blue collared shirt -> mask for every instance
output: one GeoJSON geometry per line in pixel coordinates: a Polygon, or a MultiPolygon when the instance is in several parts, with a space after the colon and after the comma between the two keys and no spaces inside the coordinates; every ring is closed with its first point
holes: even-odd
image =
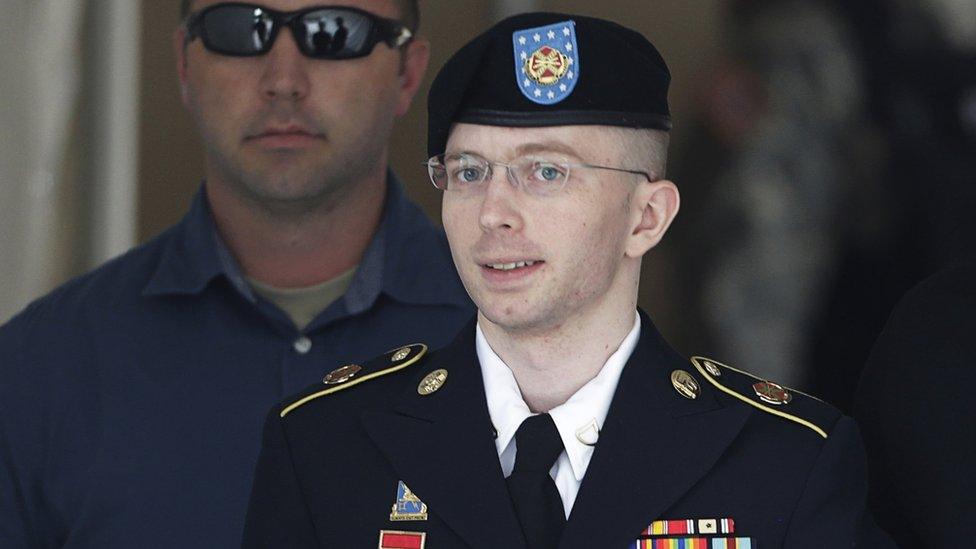
{"type": "Polygon", "coordinates": [[[403,344],[421,342],[435,348],[448,343],[474,310],[457,277],[444,236],[405,195],[391,173],[382,222],[364,255],[347,292],[299,333],[285,313],[251,291],[229,251],[218,236],[202,189],[185,218],[160,236],[34,302],[0,330],[0,547],[238,547],[265,415],[273,405],[345,363],[365,360],[403,344]]]}

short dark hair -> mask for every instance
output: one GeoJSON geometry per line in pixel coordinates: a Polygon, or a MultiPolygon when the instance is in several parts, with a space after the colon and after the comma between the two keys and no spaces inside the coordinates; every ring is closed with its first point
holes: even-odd
{"type": "MultiPolygon", "coordinates": [[[[418,29],[420,17],[419,0],[395,0],[399,8],[400,14],[400,18],[406,26],[414,32],[418,29]]],[[[190,13],[190,9],[192,0],[181,0],[181,20],[185,20],[190,13]]]]}
{"type": "Polygon", "coordinates": [[[418,30],[420,22],[420,15],[419,0],[397,0],[400,9],[401,19],[411,31],[415,33],[418,30]]]}

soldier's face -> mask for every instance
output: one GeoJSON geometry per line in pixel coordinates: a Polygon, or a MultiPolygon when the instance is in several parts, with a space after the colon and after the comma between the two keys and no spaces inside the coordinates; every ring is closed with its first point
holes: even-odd
{"type": "MultiPolygon", "coordinates": [[[[555,328],[573,315],[601,310],[609,300],[630,299],[624,294],[631,293],[636,300],[636,288],[624,284],[619,274],[626,262],[636,269],[627,249],[633,226],[641,217],[634,203],[635,176],[602,170],[571,168],[568,181],[561,192],[546,196],[534,196],[511,184],[504,168],[496,166],[483,192],[474,194],[444,190],[442,215],[453,258],[464,285],[484,318],[508,330],[534,331],[555,328]]],[[[564,159],[569,162],[619,166],[619,150],[600,128],[575,126],[544,128],[507,128],[465,124],[455,125],[447,145],[447,153],[473,153],[491,161],[508,162],[529,152],[531,157],[564,159]]]]}
{"type": "MultiPolygon", "coordinates": [[[[182,47],[182,33],[176,37],[181,56],[179,69],[183,102],[195,121],[205,145],[209,178],[219,178],[260,199],[289,202],[305,200],[326,193],[360,176],[382,170],[386,161],[386,149],[395,116],[405,113],[426,67],[426,44],[412,43],[406,55],[379,42],[369,56],[343,60],[312,59],[301,54],[289,29],[282,29],[269,53],[252,57],[231,57],[208,51],[199,38],[182,47]]],[[[394,0],[345,0],[340,4],[394,19],[400,17],[394,0]]],[[[321,3],[304,0],[260,0],[259,5],[288,12],[321,3]]],[[[193,3],[193,11],[219,2],[202,0],[193,3]]]]}

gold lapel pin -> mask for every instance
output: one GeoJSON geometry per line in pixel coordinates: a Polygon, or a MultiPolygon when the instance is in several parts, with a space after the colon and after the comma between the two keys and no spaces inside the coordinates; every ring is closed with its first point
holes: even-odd
{"type": "Polygon", "coordinates": [[[436,392],[443,387],[448,376],[448,371],[445,369],[437,369],[427,374],[421,381],[418,386],[417,390],[420,395],[425,396],[432,394],[436,392]]]}
{"type": "Polygon", "coordinates": [[[688,399],[694,400],[699,396],[701,389],[697,381],[687,372],[683,370],[676,370],[671,373],[671,382],[676,391],[682,396],[688,399]]]}
{"type": "Polygon", "coordinates": [[[409,356],[411,352],[411,348],[409,346],[405,346],[394,351],[391,357],[391,362],[400,362],[404,360],[409,356]]]}

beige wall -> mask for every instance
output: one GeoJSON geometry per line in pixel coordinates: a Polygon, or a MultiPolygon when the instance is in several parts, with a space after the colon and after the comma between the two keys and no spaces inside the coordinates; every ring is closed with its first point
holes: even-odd
{"type": "MultiPolygon", "coordinates": [[[[140,155],[139,240],[143,241],[179,219],[198,185],[203,172],[201,149],[188,117],[180,105],[176,80],[172,34],[178,19],[176,0],[142,2],[144,29],[140,155]]],[[[612,19],[641,31],[656,44],[671,66],[673,77],[671,104],[676,127],[673,133],[673,148],[681,148],[688,121],[695,115],[695,87],[715,59],[718,48],[721,0],[539,0],[539,8],[552,11],[572,12],[612,19]]],[[[439,219],[439,195],[429,185],[420,163],[425,157],[425,130],[426,92],[432,77],[450,54],[491,23],[494,4],[492,0],[424,0],[422,30],[432,41],[431,71],[411,111],[400,123],[394,135],[391,160],[393,167],[406,182],[408,193],[423,205],[432,218],[439,219]]],[[[656,320],[667,333],[679,306],[671,301],[668,249],[666,244],[650,255],[646,261],[641,296],[642,304],[654,312],[656,320]]]]}
{"type": "Polygon", "coordinates": [[[172,38],[179,21],[179,2],[175,0],[142,0],[143,31],[140,128],[139,210],[138,241],[143,241],[178,220],[189,203],[203,173],[203,162],[200,144],[193,131],[191,122],[180,103],[172,38]]]}

